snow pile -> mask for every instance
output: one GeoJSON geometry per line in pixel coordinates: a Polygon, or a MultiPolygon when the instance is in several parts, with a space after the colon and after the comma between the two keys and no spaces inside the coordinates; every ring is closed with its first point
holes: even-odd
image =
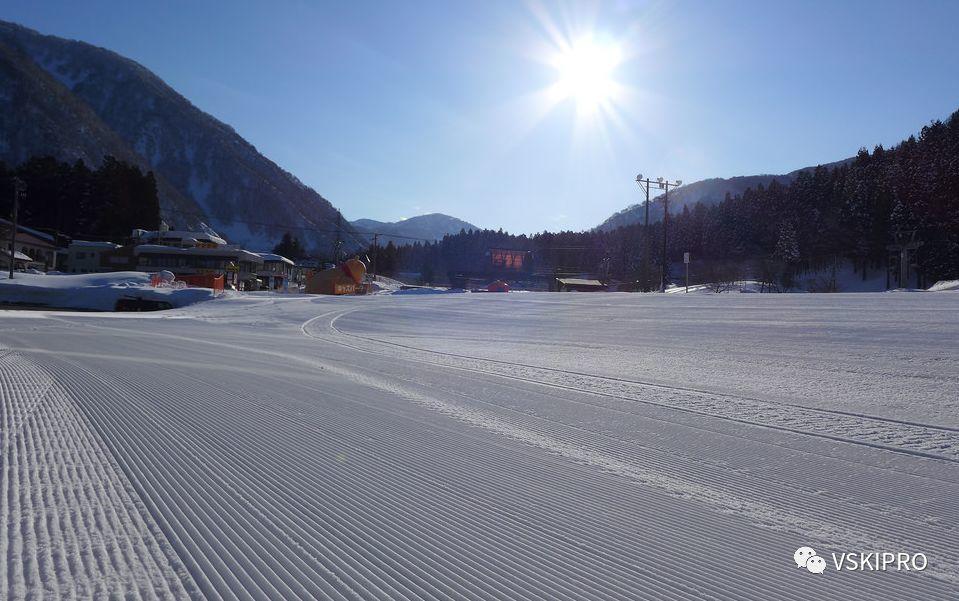
{"type": "MultiPolygon", "coordinates": [[[[695,293],[700,294],[727,293],[747,293],[770,292],[768,286],[764,287],[760,282],[753,280],[743,280],[720,285],[714,284],[696,284],[688,286],[688,292],[691,294],[695,293]]],[[[666,293],[672,294],[679,293],[685,293],[687,289],[685,285],[672,285],[666,288],[666,293]]]]}
{"type": "Polygon", "coordinates": [[[466,291],[459,289],[452,289],[436,287],[405,287],[392,292],[393,295],[430,295],[437,294],[462,293],[466,291]]]}
{"type": "MultiPolygon", "coordinates": [[[[691,280],[698,283],[689,286],[689,293],[744,292],[770,292],[775,291],[794,292],[854,292],[858,293],[887,291],[887,276],[885,270],[870,268],[865,275],[849,260],[837,262],[835,269],[828,267],[796,274],[793,287],[783,291],[779,282],[764,285],[756,279],[756,274],[746,270],[739,272],[738,279],[719,283],[699,282],[705,274],[697,271],[696,266],[691,267],[691,280]]],[[[678,293],[686,292],[681,277],[679,281],[667,288],[667,292],[678,293]]]]}
{"type": "Polygon", "coordinates": [[[948,291],[959,291],[959,280],[943,280],[938,282],[927,290],[935,292],[948,291]]]}
{"type": "Polygon", "coordinates": [[[154,288],[150,284],[151,274],[139,272],[116,272],[97,274],[43,275],[23,273],[16,273],[14,279],[0,278],[0,303],[66,309],[112,311],[120,298],[137,298],[168,302],[176,308],[212,298],[211,290],[198,288],[176,289],[169,287],[154,288]]]}
{"type": "Polygon", "coordinates": [[[374,293],[390,293],[401,289],[405,284],[398,280],[379,275],[377,275],[372,283],[374,293]]]}

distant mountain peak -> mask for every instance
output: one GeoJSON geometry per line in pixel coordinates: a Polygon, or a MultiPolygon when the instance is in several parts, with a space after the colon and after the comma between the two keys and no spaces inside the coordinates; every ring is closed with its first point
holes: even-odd
{"type": "Polygon", "coordinates": [[[358,219],[349,223],[362,233],[375,233],[398,237],[393,241],[398,244],[412,242],[416,239],[423,240],[438,240],[449,234],[456,234],[463,230],[472,230],[477,231],[481,229],[470,223],[442,213],[432,213],[402,219],[395,222],[385,222],[369,219],[358,219]]]}

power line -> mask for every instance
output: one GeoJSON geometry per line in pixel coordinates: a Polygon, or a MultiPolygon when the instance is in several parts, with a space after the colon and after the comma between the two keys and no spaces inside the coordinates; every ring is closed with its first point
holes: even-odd
{"type": "MultiPolygon", "coordinates": [[[[253,225],[286,229],[292,229],[335,234],[345,232],[352,236],[355,242],[359,242],[361,246],[369,245],[369,241],[361,241],[355,237],[359,234],[379,235],[377,236],[427,242],[434,242],[434,239],[425,238],[371,231],[366,230],[354,232],[347,229],[328,229],[319,227],[262,222],[236,219],[230,219],[230,223],[239,223],[247,225],[253,225]]],[[[202,220],[209,220],[210,216],[188,211],[173,209],[163,209],[162,212],[183,214],[190,215],[202,220]]]]}
{"type": "MultiPolygon", "coordinates": [[[[270,227],[318,232],[329,233],[338,233],[338,229],[327,229],[316,227],[299,226],[235,219],[231,219],[229,223],[239,223],[247,225],[256,225],[264,227],[270,227]]],[[[173,209],[161,209],[161,213],[175,213],[192,216],[197,219],[205,222],[210,220],[210,216],[192,211],[188,211],[173,209]]],[[[358,246],[362,247],[367,246],[368,242],[357,239],[353,232],[348,232],[358,246]]]]}

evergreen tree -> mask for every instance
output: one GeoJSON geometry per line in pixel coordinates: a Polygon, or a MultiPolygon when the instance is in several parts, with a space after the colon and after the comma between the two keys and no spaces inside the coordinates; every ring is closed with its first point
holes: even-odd
{"type": "Polygon", "coordinates": [[[298,239],[289,232],[285,232],[282,237],[281,242],[274,247],[273,252],[280,255],[294,260],[302,258],[306,255],[305,250],[298,239]]]}

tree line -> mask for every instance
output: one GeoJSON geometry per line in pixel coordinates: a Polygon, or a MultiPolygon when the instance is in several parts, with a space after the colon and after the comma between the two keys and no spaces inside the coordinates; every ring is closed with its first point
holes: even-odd
{"type": "Polygon", "coordinates": [[[586,273],[623,281],[658,282],[661,268],[671,280],[670,270],[680,266],[685,251],[716,269],[729,269],[788,289],[798,274],[826,268],[841,260],[851,261],[863,278],[887,268],[889,246],[898,234],[913,233],[922,243],[916,258],[923,282],[959,278],[959,110],[945,121],[935,121],[892,148],[861,149],[855,158],[834,167],[805,170],[788,183],[773,182],[725,199],[716,205],[696,204],[668,217],[666,264],[661,266],[663,223],[633,224],[610,231],[563,232],[516,236],[500,231],[462,231],[436,242],[399,246],[393,243],[366,250],[369,256],[375,256],[379,273],[418,272],[439,283],[445,274],[461,270],[479,271],[487,264],[490,247],[532,251],[533,270],[540,273],[586,273]],[[645,274],[647,243],[652,274],[645,274]]]}
{"type": "Polygon", "coordinates": [[[70,238],[121,241],[129,236],[134,228],[157,228],[160,218],[160,208],[155,178],[152,172],[143,173],[139,167],[107,156],[98,168],[91,169],[81,159],[72,164],[47,156],[32,158],[13,169],[0,161],[0,214],[11,215],[15,176],[26,184],[25,194],[19,204],[18,223],[70,238]]]}

